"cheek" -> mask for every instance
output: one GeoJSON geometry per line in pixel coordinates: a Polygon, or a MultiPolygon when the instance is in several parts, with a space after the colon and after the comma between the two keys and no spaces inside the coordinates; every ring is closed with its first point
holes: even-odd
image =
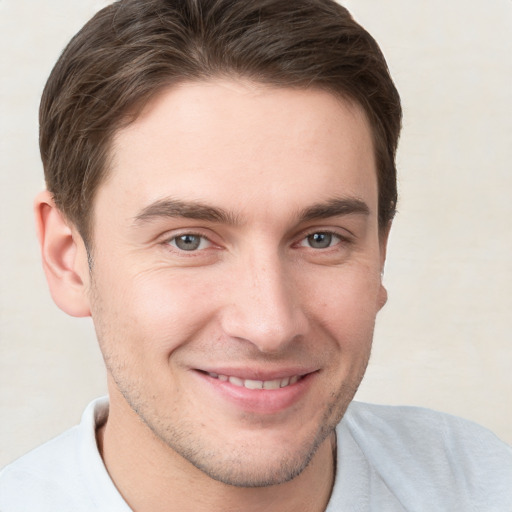
{"type": "Polygon", "coordinates": [[[112,268],[107,278],[101,281],[101,289],[96,289],[97,298],[93,313],[94,321],[103,325],[103,343],[113,342],[118,346],[114,350],[122,350],[139,358],[153,358],[166,359],[171,352],[194,337],[201,330],[212,314],[212,287],[205,279],[199,280],[184,272],[174,272],[167,270],[134,273],[130,275],[127,271],[119,268],[114,272],[112,268]]]}
{"type": "Polygon", "coordinates": [[[382,290],[379,271],[369,266],[363,265],[359,267],[330,269],[320,279],[318,274],[306,289],[302,293],[308,297],[308,308],[311,316],[316,318],[345,351],[364,351],[371,343],[376,315],[382,305],[382,290]]]}

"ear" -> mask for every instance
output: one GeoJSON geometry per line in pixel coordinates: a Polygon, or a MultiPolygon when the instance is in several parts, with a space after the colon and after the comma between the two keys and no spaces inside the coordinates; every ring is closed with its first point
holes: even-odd
{"type": "Polygon", "coordinates": [[[379,236],[380,256],[380,260],[381,280],[379,293],[378,300],[378,308],[379,310],[386,304],[388,297],[387,291],[382,282],[382,278],[384,273],[384,269],[386,258],[389,235],[392,224],[391,220],[387,226],[383,227],[380,231],[379,236]]]}
{"type": "Polygon", "coordinates": [[[43,267],[52,297],[57,306],[69,315],[77,317],[91,316],[88,295],[88,290],[90,277],[88,265],[87,253],[84,242],[75,227],[70,224],[56,206],[50,193],[45,190],[36,197],[34,207],[36,226],[41,252],[43,267]]]}

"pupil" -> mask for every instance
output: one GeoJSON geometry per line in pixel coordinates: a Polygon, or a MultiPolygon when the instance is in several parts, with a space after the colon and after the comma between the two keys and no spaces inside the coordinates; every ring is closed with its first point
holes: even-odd
{"type": "Polygon", "coordinates": [[[316,248],[326,248],[330,246],[332,239],[332,235],[325,233],[315,233],[307,237],[311,247],[316,248]]]}
{"type": "Polygon", "coordinates": [[[177,247],[183,250],[189,251],[194,250],[198,248],[200,244],[200,237],[193,235],[183,235],[176,238],[176,243],[177,247]]]}

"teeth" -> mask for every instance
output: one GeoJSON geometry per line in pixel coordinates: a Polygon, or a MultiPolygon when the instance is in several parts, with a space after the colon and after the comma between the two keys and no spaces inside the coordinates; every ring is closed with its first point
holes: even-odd
{"type": "Polygon", "coordinates": [[[263,389],[263,381],[254,380],[246,379],[244,382],[244,386],[249,389],[263,389]]]}
{"type": "Polygon", "coordinates": [[[236,377],[231,376],[230,378],[229,376],[229,382],[234,385],[236,386],[243,387],[244,385],[244,380],[241,379],[236,377]]]}
{"type": "Polygon", "coordinates": [[[263,389],[279,389],[281,386],[281,382],[278,378],[278,380],[264,381],[263,384],[263,389]]]}
{"type": "Polygon", "coordinates": [[[278,379],[266,381],[247,379],[242,379],[237,377],[218,374],[209,371],[208,376],[215,378],[225,382],[228,381],[235,386],[242,387],[253,390],[261,389],[270,390],[282,388],[296,383],[301,377],[297,375],[290,377],[286,377],[282,379],[278,379]]]}

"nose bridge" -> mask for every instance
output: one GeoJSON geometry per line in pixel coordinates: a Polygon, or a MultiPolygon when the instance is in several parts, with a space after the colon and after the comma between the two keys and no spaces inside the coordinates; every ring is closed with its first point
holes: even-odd
{"type": "Polygon", "coordinates": [[[285,345],[304,332],[305,326],[305,319],[295,289],[291,273],[284,263],[277,249],[252,251],[240,260],[235,273],[232,277],[231,298],[223,319],[225,332],[231,337],[244,339],[250,342],[263,352],[275,352],[281,350],[285,345]]]}

